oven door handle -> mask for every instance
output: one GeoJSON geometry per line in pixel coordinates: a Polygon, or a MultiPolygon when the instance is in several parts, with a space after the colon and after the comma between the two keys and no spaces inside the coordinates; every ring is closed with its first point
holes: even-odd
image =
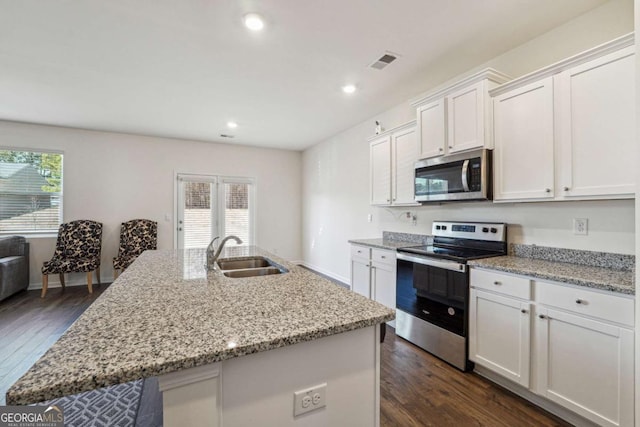
{"type": "Polygon", "coordinates": [[[420,256],[411,255],[406,253],[397,252],[397,259],[412,262],[419,264],[445,269],[457,272],[464,273],[467,271],[467,265],[452,261],[420,256]]]}
{"type": "Polygon", "coordinates": [[[462,185],[465,192],[469,192],[468,177],[468,173],[469,161],[468,159],[463,162],[462,173],[461,171],[462,185]]]}

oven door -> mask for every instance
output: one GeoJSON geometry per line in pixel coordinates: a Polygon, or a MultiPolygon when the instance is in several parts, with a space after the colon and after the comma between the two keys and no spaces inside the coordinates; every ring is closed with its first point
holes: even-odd
{"type": "Polygon", "coordinates": [[[397,256],[397,277],[396,308],[416,317],[461,336],[467,336],[466,315],[468,296],[468,278],[466,265],[451,261],[407,254],[399,252],[397,256]]]}

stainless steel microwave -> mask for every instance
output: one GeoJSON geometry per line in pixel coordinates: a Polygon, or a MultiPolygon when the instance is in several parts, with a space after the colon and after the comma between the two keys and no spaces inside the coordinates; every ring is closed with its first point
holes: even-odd
{"type": "Polygon", "coordinates": [[[478,200],[492,200],[491,162],[492,156],[492,151],[485,148],[473,151],[423,160],[415,163],[415,199],[419,202],[463,201],[478,200]]]}

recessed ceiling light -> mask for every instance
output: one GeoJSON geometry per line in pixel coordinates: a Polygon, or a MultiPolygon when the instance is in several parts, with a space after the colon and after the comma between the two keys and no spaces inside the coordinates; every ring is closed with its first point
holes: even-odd
{"type": "Polygon", "coordinates": [[[356,86],[352,84],[349,84],[342,87],[342,91],[347,94],[351,94],[355,92],[356,90],[356,86]]]}
{"type": "Polygon", "coordinates": [[[246,27],[253,31],[261,31],[264,27],[264,22],[261,16],[255,13],[249,13],[244,16],[244,23],[246,27]]]}
{"type": "Polygon", "coordinates": [[[238,127],[238,125],[237,123],[233,121],[229,121],[228,123],[227,121],[227,127],[231,129],[234,129],[238,127]]]}

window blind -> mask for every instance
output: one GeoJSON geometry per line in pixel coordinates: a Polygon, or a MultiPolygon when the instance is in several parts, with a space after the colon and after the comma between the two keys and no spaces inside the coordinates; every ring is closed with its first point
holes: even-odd
{"type": "MultiPolygon", "coordinates": [[[[253,243],[250,238],[250,196],[249,198],[250,187],[250,183],[241,183],[225,182],[224,186],[225,200],[225,210],[224,214],[225,224],[224,229],[226,235],[234,235],[240,238],[246,246],[253,243]]],[[[231,246],[236,245],[235,241],[231,240],[226,243],[231,246]]]]}
{"type": "Polygon", "coordinates": [[[63,154],[57,153],[5,150],[0,149],[0,233],[19,233],[56,232],[62,220],[63,192],[62,188],[63,168],[63,154]]]}
{"type": "Polygon", "coordinates": [[[211,198],[213,184],[209,182],[192,182],[186,181],[184,185],[184,249],[206,247],[212,239],[212,227],[214,212],[211,198]]]}

